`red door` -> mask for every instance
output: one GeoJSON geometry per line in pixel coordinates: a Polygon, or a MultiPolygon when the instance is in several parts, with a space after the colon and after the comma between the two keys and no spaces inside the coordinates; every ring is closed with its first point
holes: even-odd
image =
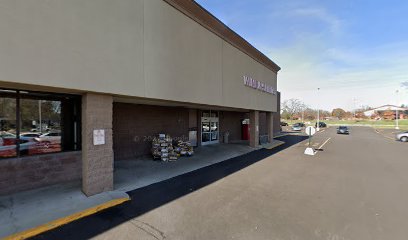
{"type": "Polygon", "coordinates": [[[250,136],[249,128],[250,128],[249,120],[243,120],[242,123],[242,140],[249,140],[250,136]]]}

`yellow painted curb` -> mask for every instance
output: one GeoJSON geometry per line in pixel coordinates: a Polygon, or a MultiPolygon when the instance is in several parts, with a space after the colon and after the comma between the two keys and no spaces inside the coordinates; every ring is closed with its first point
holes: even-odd
{"type": "Polygon", "coordinates": [[[20,240],[30,238],[45,232],[56,228],[74,221],[96,213],[103,210],[119,205],[125,202],[130,200],[130,198],[118,198],[120,199],[115,199],[85,210],[47,223],[34,228],[23,231],[3,238],[3,240],[20,240]]]}

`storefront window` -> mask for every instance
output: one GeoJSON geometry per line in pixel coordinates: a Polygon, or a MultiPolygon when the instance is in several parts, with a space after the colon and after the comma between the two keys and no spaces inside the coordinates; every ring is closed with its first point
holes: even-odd
{"type": "Polygon", "coordinates": [[[0,157],[13,157],[17,156],[16,131],[16,99],[12,97],[12,91],[8,92],[9,91],[0,91],[0,93],[2,96],[0,99],[0,157]]]}
{"type": "Polygon", "coordinates": [[[210,111],[202,111],[202,117],[210,117],[210,111]]]}
{"type": "Polygon", "coordinates": [[[80,107],[80,98],[76,96],[20,91],[8,92],[7,96],[0,96],[0,119],[2,119],[2,135],[0,139],[0,158],[41,154],[65,151],[79,150],[80,146],[80,107]]]}

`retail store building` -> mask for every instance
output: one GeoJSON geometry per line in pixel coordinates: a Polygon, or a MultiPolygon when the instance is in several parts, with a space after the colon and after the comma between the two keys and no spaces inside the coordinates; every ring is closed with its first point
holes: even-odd
{"type": "Polygon", "coordinates": [[[193,1],[163,0],[119,0],[115,1],[95,0],[81,1],[59,0],[51,1],[41,0],[25,1],[5,0],[0,3],[0,125],[0,194],[6,194],[62,182],[81,179],[84,193],[90,195],[113,189],[113,162],[121,160],[136,161],[150,152],[152,136],[162,133],[170,134],[174,138],[197,140],[197,146],[212,144],[224,144],[248,139],[250,146],[255,147],[264,142],[271,141],[274,133],[279,131],[279,110],[280,96],[277,90],[277,74],[280,69],[276,64],[200,6],[193,1]]]}

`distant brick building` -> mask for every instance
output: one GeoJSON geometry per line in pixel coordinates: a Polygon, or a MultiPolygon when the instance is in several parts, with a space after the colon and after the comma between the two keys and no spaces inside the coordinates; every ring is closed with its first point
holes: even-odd
{"type": "Polygon", "coordinates": [[[399,107],[394,105],[385,105],[380,107],[368,110],[364,112],[364,115],[372,119],[381,119],[392,120],[396,119],[396,115],[398,110],[399,119],[402,119],[406,118],[406,111],[408,111],[408,108],[399,107]]]}

